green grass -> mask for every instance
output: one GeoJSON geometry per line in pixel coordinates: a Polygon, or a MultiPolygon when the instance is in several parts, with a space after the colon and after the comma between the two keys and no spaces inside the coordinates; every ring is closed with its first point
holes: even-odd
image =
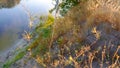
{"type": "Polygon", "coordinates": [[[27,50],[31,49],[29,50],[32,50],[32,56],[35,57],[37,55],[44,55],[48,50],[48,43],[49,45],[48,40],[49,42],[50,38],[52,31],[52,27],[51,27],[54,21],[54,18],[50,15],[49,14],[47,19],[44,23],[40,23],[36,28],[34,31],[33,33],[32,31],[32,34],[37,36],[38,37],[34,37],[33,40],[29,46],[26,46],[26,47],[19,50],[16,50],[15,54],[16,53],[17,53],[13,58],[8,60],[3,66],[3,68],[10,68],[11,65],[17,61],[23,58],[27,51],[27,50]]]}
{"type": "Polygon", "coordinates": [[[14,57],[13,58],[13,59],[8,60],[3,66],[3,68],[10,68],[11,65],[15,62],[22,58],[24,57],[22,56],[24,56],[26,52],[22,51],[20,52],[14,57]]]}

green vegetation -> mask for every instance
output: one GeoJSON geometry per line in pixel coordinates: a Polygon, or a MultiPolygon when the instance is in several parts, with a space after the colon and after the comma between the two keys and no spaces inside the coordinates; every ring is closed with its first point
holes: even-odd
{"type": "Polygon", "coordinates": [[[43,22],[45,23],[39,23],[41,24],[37,26],[35,30],[32,34],[32,35],[36,35],[38,37],[33,39],[35,40],[28,46],[23,49],[17,50],[17,54],[15,55],[16,56],[6,62],[3,67],[5,68],[9,68],[12,64],[24,57],[24,56],[27,52],[28,50],[32,50],[32,56],[35,57],[38,55],[42,55],[41,56],[45,54],[47,51],[48,53],[49,48],[48,50],[49,46],[48,47],[49,43],[47,43],[51,40],[50,39],[52,28],[52,26],[50,25],[52,25],[54,21],[54,17],[49,14],[47,18],[48,19],[43,22]]]}
{"type": "MultiPolygon", "coordinates": [[[[51,68],[56,68],[58,67],[63,68],[68,66],[76,68],[82,67],[83,68],[93,68],[94,64],[97,63],[97,64],[96,68],[98,67],[103,68],[103,67],[114,68],[118,68],[120,63],[120,59],[119,50],[120,49],[119,42],[117,44],[112,41],[112,43],[111,44],[111,40],[115,40],[116,42],[120,40],[118,40],[116,41],[116,38],[113,38],[114,34],[113,32],[119,33],[119,27],[118,29],[114,29],[117,28],[119,25],[120,21],[118,18],[120,15],[120,13],[119,12],[115,12],[117,11],[117,7],[115,11],[109,7],[108,9],[109,6],[114,7],[114,6],[112,3],[108,5],[100,4],[103,3],[110,2],[101,0],[98,2],[94,0],[84,0],[80,1],[80,5],[78,1],[79,0],[65,0],[62,5],[63,10],[66,14],[64,17],[59,17],[55,19],[54,18],[53,16],[49,15],[44,17],[44,16],[39,19],[44,19],[44,20],[40,22],[40,23],[36,28],[32,35],[34,35],[33,41],[30,44],[25,50],[17,54],[15,58],[5,64],[4,66],[8,67],[9,66],[16,61],[22,58],[27,51],[30,51],[31,53],[30,57],[35,59],[34,60],[42,66],[46,68],[50,67],[51,68]],[[71,7],[67,8],[69,12],[66,13],[64,10],[65,7],[71,3],[73,3],[72,8],[71,7]],[[104,7],[105,8],[109,10],[107,10],[103,9],[103,5],[104,7]],[[99,8],[97,7],[98,5],[99,7],[99,8]],[[115,25],[115,27],[112,26],[115,25]]],[[[117,4],[119,2],[110,1],[112,2],[117,4]]]]}
{"type": "MultiPolygon", "coordinates": [[[[55,11],[53,10],[60,11],[60,13],[63,17],[72,7],[76,6],[81,3],[88,1],[89,0],[61,0],[63,2],[59,2],[60,0],[52,0],[56,2],[56,4],[54,8],[50,10],[50,12],[55,11]]],[[[81,5],[81,7],[82,7],[82,6],[81,5]]]]}
{"type": "Polygon", "coordinates": [[[6,62],[3,66],[3,68],[10,68],[11,64],[15,63],[17,61],[22,58],[23,58],[23,56],[27,53],[24,51],[20,51],[16,56],[6,62]]]}

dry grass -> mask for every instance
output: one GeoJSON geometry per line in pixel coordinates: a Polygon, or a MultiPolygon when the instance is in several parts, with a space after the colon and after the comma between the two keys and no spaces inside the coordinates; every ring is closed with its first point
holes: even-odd
{"type": "MultiPolygon", "coordinates": [[[[81,3],[77,6],[73,7],[64,17],[56,19],[53,25],[53,27],[50,27],[49,28],[47,24],[45,28],[48,29],[44,32],[45,29],[43,28],[43,34],[41,30],[40,32],[41,32],[39,37],[36,42],[34,42],[30,50],[32,51],[36,51],[34,50],[35,48],[37,53],[35,55],[35,52],[31,52],[36,56],[32,57],[33,58],[40,64],[44,67],[47,68],[90,68],[106,68],[104,67],[113,68],[119,68],[120,66],[120,45],[111,43],[109,43],[111,39],[104,39],[104,35],[103,33],[110,34],[112,30],[119,32],[120,28],[120,21],[119,16],[120,18],[119,7],[119,0],[88,0],[87,2],[81,3]],[[104,30],[102,30],[103,28],[98,28],[102,25],[100,24],[104,25],[105,23],[104,30]],[[48,34],[48,37],[43,38],[47,31],[48,34]],[[100,41],[108,42],[106,43],[104,43],[100,41]],[[49,47],[49,50],[45,50],[48,49],[49,47]],[[108,28],[110,27],[111,29],[108,28]],[[44,53],[41,52],[43,51],[44,53]],[[52,32],[51,30],[52,28],[52,32]],[[41,55],[42,53],[42,57],[41,55]]],[[[26,33],[26,37],[30,35],[26,33]]],[[[120,39],[118,39],[116,42],[120,39]]]]}
{"type": "MultiPolygon", "coordinates": [[[[101,57],[99,56],[100,57],[96,56],[100,54],[100,52],[101,51],[97,50],[91,51],[90,47],[88,46],[83,46],[81,49],[77,50],[78,51],[75,50],[73,51],[76,51],[75,53],[74,55],[71,51],[68,51],[68,56],[65,52],[65,50],[62,55],[61,51],[62,52],[61,50],[60,53],[53,55],[52,55],[49,53],[45,54],[44,58],[41,57],[41,58],[36,57],[36,61],[45,67],[51,68],[55,68],[59,67],[61,68],[70,67],[74,68],[72,67],[79,68],[99,68],[97,67],[104,68],[106,67],[111,68],[119,68],[120,64],[120,55],[119,57],[117,53],[115,57],[112,57],[108,59],[110,60],[107,60],[107,56],[105,50],[106,52],[106,48],[105,47],[107,46],[104,46],[104,48],[102,52],[101,53],[102,54],[101,57]],[[114,61],[110,61],[113,59],[114,58],[114,61]]],[[[63,48],[64,51],[66,48],[63,48]]],[[[71,48],[70,50],[72,50],[71,48]]]]}
{"type": "MultiPolygon", "coordinates": [[[[119,15],[120,17],[119,8],[119,0],[89,0],[85,3],[82,3],[77,6],[72,8],[63,18],[57,18],[55,22],[53,28],[54,33],[53,34],[51,48],[49,48],[53,50],[52,52],[56,51],[55,48],[59,49],[57,51],[59,52],[55,53],[56,54],[50,52],[50,58],[51,58],[49,62],[45,63],[46,66],[52,67],[54,68],[59,67],[63,68],[69,66],[77,68],[94,68],[98,67],[102,68],[106,67],[111,68],[119,68],[120,64],[120,56],[118,52],[119,52],[119,45],[117,45],[116,51],[111,51],[110,48],[116,47],[116,45],[112,46],[111,45],[113,44],[104,44],[100,46],[97,45],[101,39],[102,33],[101,35],[102,30],[100,31],[98,29],[99,25],[107,23],[107,25],[103,28],[106,30],[110,31],[112,30],[107,27],[111,27],[113,31],[114,30],[118,31],[120,30],[119,25],[120,27],[120,22],[119,15]],[[93,35],[95,36],[95,40],[91,43],[86,43],[87,41],[88,36],[90,36],[93,35]],[[78,46],[75,44],[78,43],[78,46]],[[53,43],[57,43],[56,45],[53,43]],[[61,41],[58,40],[61,39],[61,41]],[[82,44],[82,48],[81,46],[82,44]]],[[[107,31],[106,32],[107,34],[107,31]]]]}

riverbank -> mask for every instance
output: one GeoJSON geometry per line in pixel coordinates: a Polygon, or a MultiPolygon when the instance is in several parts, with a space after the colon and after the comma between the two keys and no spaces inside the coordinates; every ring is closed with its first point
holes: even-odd
{"type": "MultiPolygon", "coordinates": [[[[14,58],[16,61],[17,57],[16,60],[15,58],[17,55],[19,58],[19,54],[21,54],[23,52],[28,52],[26,51],[27,47],[32,43],[30,42],[33,42],[32,38],[29,42],[23,37],[22,38],[17,40],[13,46],[12,44],[12,48],[11,46],[8,50],[5,51],[0,54],[0,68],[2,68],[4,64],[8,63],[9,61],[12,63],[14,63],[10,61],[13,60],[14,58]]],[[[39,18],[36,18],[35,21],[32,22],[34,22],[31,29],[30,30],[30,34],[34,33],[36,27],[36,25],[37,27],[40,22],[39,18]]],[[[25,53],[24,54],[25,56],[25,53]]],[[[20,57],[21,57],[21,56],[20,55],[20,57]]],[[[23,56],[22,55],[22,57],[23,57],[23,56]]]]}
{"type": "MultiPolygon", "coordinates": [[[[15,45],[1,56],[1,68],[3,65],[4,68],[8,68],[12,66],[12,68],[17,66],[15,65],[13,64],[17,64],[18,66],[21,65],[22,65],[21,60],[25,60],[28,59],[29,60],[28,56],[29,57],[31,57],[31,55],[29,55],[31,49],[37,48],[36,45],[36,43],[40,43],[37,41],[40,41],[40,38],[42,41],[42,37],[47,37],[48,36],[50,31],[52,30],[50,29],[46,28],[52,24],[51,21],[53,22],[53,18],[54,19],[50,14],[48,17],[48,21],[41,21],[46,23],[44,23],[44,24],[39,21],[38,22],[37,20],[38,24],[34,24],[33,31],[31,31],[32,33],[31,32],[32,37],[33,37],[29,43],[23,39],[19,40],[17,44],[15,45]],[[44,36],[40,36],[40,35],[39,31],[43,31],[41,34],[44,36]],[[20,61],[20,63],[16,63],[19,62],[20,61]],[[45,26],[40,26],[43,25],[45,26]],[[27,56],[27,59],[26,57],[27,56]]],[[[28,66],[28,68],[30,64],[31,66],[33,63],[32,64],[28,62],[32,62],[34,60],[34,62],[36,62],[34,66],[37,64],[39,64],[33,59],[32,57],[30,61],[27,62],[29,63],[28,66]]],[[[40,49],[45,48],[47,47],[39,47],[40,49]]],[[[44,41],[43,43],[45,43],[44,41]]],[[[38,52],[37,50],[36,52],[38,52]]],[[[46,19],[46,16],[45,17],[46,19]]],[[[35,54],[36,56],[36,53],[35,54]]]]}
{"type": "MultiPolygon", "coordinates": [[[[83,23],[84,22],[78,19],[74,19],[77,17],[71,16],[69,15],[72,13],[69,13],[63,18],[59,18],[54,21],[54,17],[50,16],[42,23],[41,23],[35,28],[34,33],[37,35],[33,36],[35,38],[33,39],[32,39],[30,44],[28,44],[28,47],[21,47],[21,49],[16,51],[17,53],[13,58],[9,60],[4,64],[4,68],[27,68],[35,66],[37,68],[78,68],[80,67],[101,68],[99,67],[104,68],[108,67],[113,68],[118,68],[120,65],[119,66],[120,56],[120,44],[119,46],[120,40],[120,31],[119,31],[115,29],[105,20],[105,22],[99,22],[102,24],[97,25],[96,24],[96,20],[92,23],[87,22],[83,23]],[[87,24],[91,24],[96,26],[90,27],[92,28],[87,27],[85,28],[80,26],[90,26],[87,24]],[[79,23],[75,21],[80,21],[80,25],[79,23]]],[[[73,14],[71,15],[79,15],[80,13],[81,12],[75,13],[72,12],[74,12],[79,10],[80,9],[75,9],[71,11],[73,14]]],[[[87,17],[84,19],[86,20],[89,18],[87,17]]],[[[82,15],[78,16],[81,17],[81,16],[82,15]]]]}
{"type": "Polygon", "coordinates": [[[2,68],[3,64],[8,60],[12,58],[14,57],[12,56],[15,56],[17,52],[15,51],[18,51],[25,47],[25,45],[26,47],[28,43],[23,39],[21,39],[17,41],[19,42],[14,45],[9,49],[4,52],[0,55],[0,68],[2,68]]]}

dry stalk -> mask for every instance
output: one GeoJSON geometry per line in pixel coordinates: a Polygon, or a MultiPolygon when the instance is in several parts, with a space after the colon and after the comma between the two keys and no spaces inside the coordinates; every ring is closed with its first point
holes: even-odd
{"type": "Polygon", "coordinates": [[[118,50],[119,52],[120,47],[119,45],[113,56],[112,61],[113,63],[114,61],[114,59],[117,55],[118,50]]]}
{"type": "Polygon", "coordinates": [[[116,56],[116,61],[111,65],[107,67],[110,68],[118,68],[119,66],[120,65],[116,62],[118,62],[120,57],[117,55],[116,56]]]}

